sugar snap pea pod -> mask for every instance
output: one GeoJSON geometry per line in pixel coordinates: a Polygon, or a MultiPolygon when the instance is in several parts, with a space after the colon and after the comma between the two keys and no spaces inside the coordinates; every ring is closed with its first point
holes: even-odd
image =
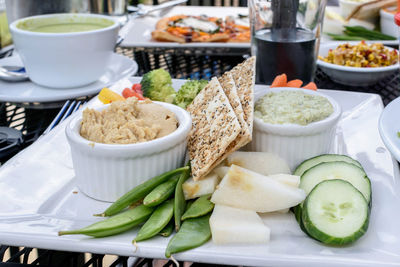
{"type": "Polygon", "coordinates": [[[176,185],[175,191],[174,206],[174,211],[175,229],[178,233],[181,223],[181,217],[185,210],[186,204],[186,203],[183,192],[182,185],[188,178],[190,173],[188,169],[187,171],[182,172],[176,185]]]}
{"type": "Polygon", "coordinates": [[[158,234],[168,223],[171,219],[173,215],[174,204],[173,199],[171,199],[159,205],[156,209],[139,231],[134,241],[142,241],[150,238],[158,234]]]}
{"type": "Polygon", "coordinates": [[[147,220],[153,212],[154,208],[142,205],[128,210],[116,215],[83,228],[82,229],[65,231],[61,231],[58,233],[59,235],[82,234],[91,236],[96,237],[103,237],[118,234],[122,232],[126,231],[143,222],[147,220]]]}
{"type": "Polygon", "coordinates": [[[181,227],[179,231],[173,236],[169,242],[165,252],[165,255],[168,259],[172,254],[184,251],[200,246],[208,241],[211,237],[211,232],[209,223],[210,214],[204,216],[196,218],[188,219],[183,222],[181,227]]]}
{"type": "Polygon", "coordinates": [[[174,221],[172,218],[169,223],[159,232],[159,236],[160,235],[164,237],[167,237],[171,235],[174,229],[174,221]]]}
{"type": "Polygon", "coordinates": [[[132,203],[138,201],[142,199],[157,186],[162,183],[166,181],[177,174],[190,170],[188,166],[186,166],[162,174],[154,177],[147,181],[137,186],[122,196],[102,213],[101,216],[110,216],[114,215],[122,210],[132,203]]]}
{"type": "Polygon", "coordinates": [[[185,212],[189,209],[194,202],[194,200],[188,200],[187,199],[186,204],[185,212]]]}
{"type": "Polygon", "coordinates": [[[160,204],[170,197],[174,192],[177,183],[179,178],[179,175],[175,175],[177,176],[173,177],[169,180],[159,185],[155,188],[144,198],[143,203],[146,206],[152,207],[160,204]]]}
{"type": "Polygon", "coordinates": [[[204,215],[207,214],[212,211],[214,207],[214,203],[213,203],[209,200],[211,196],[211,194],[207,195],[205,195],[201,197],[194,201],[192,205],[188,208],[182,216],[182,220],[186,220],[186,219],[199,217],[204,215]]]}

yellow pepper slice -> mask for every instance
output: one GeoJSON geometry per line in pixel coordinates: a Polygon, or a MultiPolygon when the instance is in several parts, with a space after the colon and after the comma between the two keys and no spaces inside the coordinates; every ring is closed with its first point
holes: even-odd
{"type": "Polygon", "coordinates": [[[103,88],[100,92],[98,96],[99,100],[104,104],[108,104],[114,101],[121,101],[125,100],[125,98],[118,94],[107,88],[103,88]]]}

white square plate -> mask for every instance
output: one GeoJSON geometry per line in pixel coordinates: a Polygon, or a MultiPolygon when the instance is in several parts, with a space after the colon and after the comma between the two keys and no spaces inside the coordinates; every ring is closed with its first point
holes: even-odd
{"type": "Polygon", "coordinates": [[[124,40],[121,44],[122,47],[143,47],[166,48],[187,48],[191,47],[212,48],[250,48],[250,43],[224,43],[213,42],[205,43],[188,43],[182,44],[174,42],[159,42],[152,39],[151,33],[155,28],[156,23],[163,17],[167,17],[180,14],[189,15],[202,15],[213,16],[223,18],[230,15],[235,16],[239,14],[244,15],[248,15],[249,12],[247,7],[233,7],[187,6],[176,6],[169,9],[142,17],[130,20],[121,31],[125,34],[124,40]]]}
{"type": "MultiPolygon", "coordinates": [[[[270,266],[287,265],[310,266],[335,266],[339,265],[354,266],[369,266],[400,265],[400,216],[398,211],[400,204],[399,169],[380,139],[378,131],[378,118],[384,106],[379,95],[329,90],[319,90],[336,99],[341,104],[343,111],[342,117],[339,123],[332,152],[346,154],[358,160],[364,167],[372,182],[372,210],[369,228],[366,234],[354,244],[344,247],[334,247],[326,246],[306,236],[300,229],[291,213],[263,215],[264,222],[271,228],[271,242],[265,245],[227,246],[216,246],[211,241],[198,248],[174,255],[177,260],[237,265],[270,266]]],[[[110,204],[89,199],[76,188],[69,149],[64,132],[67,120],[9,161],[0,170],[0,243],[5,245],[24,246],[58,250],[157,258],[163,258],[165,249],[169,239],[158,237],[139,243],[136,251],[131,242],[137,232],[137,228],[116,236],[97,239],[84,236],[57,236],[57,231],[82,227],[101,219],[91,215],[102,212],[110,204]]],[[[119,92],[131,83],[127,79],[115,84],[112,89],[119,92]]],[[[102,104],[96,99],[92,99],[86,106],[91,107],[102,104]]],[[[174,87],[179,88],[183,81],[174,79],[174,87]]],[[[267,86],[256,86],[256,90],[266,90],[267,86]]],[[[133,78],[132,82],[138,82],[141,78],[133,78]]]]}

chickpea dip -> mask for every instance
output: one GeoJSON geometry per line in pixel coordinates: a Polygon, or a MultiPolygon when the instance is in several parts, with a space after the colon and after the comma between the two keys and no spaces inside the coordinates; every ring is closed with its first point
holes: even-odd
{"type": "Polygon", "coordinates": [[[266,123],[277,124],[290,124],[307,125],[314,122],[322,120],[330,116],[334,110],[332,104],[325,97],[309,94],[299,91],[281,91],[277,92],[269,93],[260,98],[255,104],[255,117],[256,117],[262,120],[266,123]]]}
{"type": "Polygon", "coordinates": [[[110,144],[130,144],[144,142],[156,139],[167,135],[176,130],[178,126],[178,122],[174,113],[166,108],[149,100],[140,103],[134,96],[124,101],[118,101],[114,102],[106,109],[99,111],[86,108],[83,113],[80,131],[80,135],[87,140],[99,143],[110,144]]]}

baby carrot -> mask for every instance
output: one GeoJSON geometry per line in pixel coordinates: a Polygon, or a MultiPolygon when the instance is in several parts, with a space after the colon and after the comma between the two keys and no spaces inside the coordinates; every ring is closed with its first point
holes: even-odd
{"type": "Polygon", "coordinates": [[[288,81],[286,86],[289,87],[300,88],[303,83],[302,81],[298,79],[293,79],[295,80],[288,81]]]}
{"type": "Polygon", "coordinates": [[[270,87],[272,88],[275,87],[285,87],[287,84],[287,77],[285,73],[282,74],[277,76],[276,76],[270,87]]]}
{"type": "Polygon", "coordinates": [[[306,85],[300,88],[307,89],[308,89],[316,91],[317,89],[317,87],[315,83],[313,82],[311,82],[306,85]]]}

